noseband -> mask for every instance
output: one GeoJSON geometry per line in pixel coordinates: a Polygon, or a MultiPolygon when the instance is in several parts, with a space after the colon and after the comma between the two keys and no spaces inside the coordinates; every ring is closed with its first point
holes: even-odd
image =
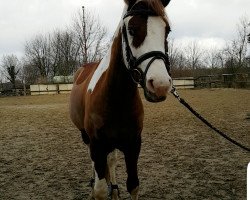
{"type": "MultiPolygon", "coordinates": [[[[164,53],[160,51],[151,51],[146,53],[142,55],[138,58],[134,57],[130,47],[129,44],[127,32],[125,22],[122,29],[122,32],[125,44],[126,56],[126,60],[128,64],[128,69],[131,76],[134,82],[141,85],[144,88],[146,85],[146,75],[151,65],[156,59],[162,59],[168,72],[170,72],[170,66],[169,59],[168,55],[166,51],[164,53]],[[151,58],[146,67],[144,72],[138,67],[142,62],[151,58]]],[[[128,17],[131,16],[139,15],[148,16],[157,16],[156,13],[150,10],[132,10],[127,12],[123,18],[123,20],[128,17]]]]}

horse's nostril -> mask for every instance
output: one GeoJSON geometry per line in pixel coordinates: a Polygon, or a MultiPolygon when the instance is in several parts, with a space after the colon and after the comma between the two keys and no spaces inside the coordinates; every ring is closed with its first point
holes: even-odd
{"type": "Polygon", "coordinates": [[[154,84],[153,83],[154,81],[152,79],[148,81],[149,85],[149,88],[150,86],[153,91],[154,89],[154,84]]]}

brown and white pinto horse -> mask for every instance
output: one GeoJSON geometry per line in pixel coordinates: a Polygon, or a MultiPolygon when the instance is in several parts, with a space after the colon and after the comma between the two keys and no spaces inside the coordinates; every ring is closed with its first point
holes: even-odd
{"type": "Polygon", "coordinates": [[[140,151],[141,143],[141,133],[143,126],[144,111],[138,88],[138,83],[143,87],[145,97],[148,101],[157,102],[165,100],[172,87],[172,82],[169,72],[169,62],[167,52],[167,37],[170,30],[169,24],[164,9],[168,4],[170,0],[125,0],[125,5],[122,17],[113,39],[112,44],[106,56],[98,63],[93,63],[85,65],[76,72],[70,99],[70,110],[71,118],[73,122],[81,132],[83,140],[89,147],[95,173],[95,181],[91,196],[98,200],[107,198],[107,184],[111,186],[112,190],[111,195],[111,199],[118,199],[118,188],[116,184],[115,172],[116,162],[116,148],[124,153],[127,172],[127,189],[133,200],[138,199],[139,182],[137,172],[137,163],[140,151]]]}

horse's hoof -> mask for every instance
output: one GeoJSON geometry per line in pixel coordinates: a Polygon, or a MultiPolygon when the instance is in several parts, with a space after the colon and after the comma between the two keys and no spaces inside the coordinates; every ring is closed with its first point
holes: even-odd
{"type": "Polygon", "coordinates": [[[94,188],[95,180],[94,178],[91,178],[89,183],[88,186],[89,187],[94,188]]]}
{"type": "Polygon", "coordinates": [[[92,197],[92,192],[87,199],[88,200],[95,200],[93,196],[92,197]]]}
{"type": "Polygon", "coordinates": [[[114,189],[111,196],[111,200],[119,200],[119,190],[115,189],[114,189]]]}
{"type": "Polygon", "coordinates": [[[120,193],[119,190],[118,185],[112,185],[112,184],[108,186],[109,196],[109,198],[107,199],[112,200],[119,200],[120,193]]]}

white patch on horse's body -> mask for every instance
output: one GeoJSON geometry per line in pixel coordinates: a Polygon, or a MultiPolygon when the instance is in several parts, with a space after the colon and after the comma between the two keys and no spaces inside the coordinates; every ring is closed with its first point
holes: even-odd
{"type": "Polygon", "coordinates": [[[111,53],[111,48],[110,48],[107,54],[101,61],[94,73],[88,86],[88,89],[87,90],[91,92],[93,91],[97,83],[101,77],[104,72],[106,71],[109,66],[111,53]]]}

